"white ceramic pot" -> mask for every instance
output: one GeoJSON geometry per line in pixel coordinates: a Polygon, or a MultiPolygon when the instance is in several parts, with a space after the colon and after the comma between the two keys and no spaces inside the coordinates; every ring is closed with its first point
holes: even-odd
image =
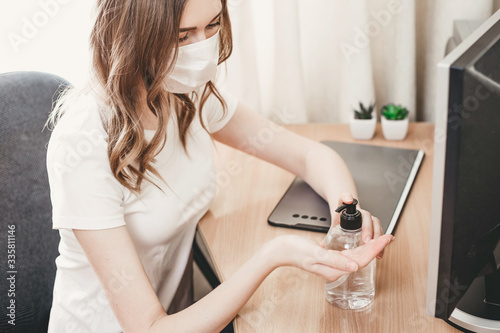
{"type": "Polygon", "coordinates": [[[359,119],[351,118],[350,123],[350,128],[352,136],[356,139],[361,140],[370,140],[374,136],[377,120],[375,115],[372,119],[359,119]]]}
{"type": "Polygon", "coordinates": [[[409,120],[407,117],[403,120],[388,120],[382,115],[382,126],[383,134],[386,140],[397,141],[402,140],[406,137],[408,129],[409,120]]]}

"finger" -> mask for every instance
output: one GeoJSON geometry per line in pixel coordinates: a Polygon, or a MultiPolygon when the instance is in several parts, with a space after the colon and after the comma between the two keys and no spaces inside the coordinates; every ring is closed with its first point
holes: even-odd
{"type": "Polygon", "coordinates": [[[343,203],[349,204],[353,202],[353,198],[352,194],[345,192],[345,194],[344,192],[339,200],[339,205],[343,203]]]}
{"type": "MultiPolygon", "coordinates": [[[[378,259],[382,259],[383,256],[385,251],[385,246],[384,248],[379,254],[376,258],[378,259]]],[[[395,237],[391,235],[389,236],[392,236],[391,241],[392,242],[395,238],[395,237]]]]}
{"type": "MultiPolygon", "coordinates": [[[[385,248],[394,238],[392,235],[384,235],[385,238],[389,239],[387,243],[385,245],[383,244],[380,245],[383,246],[381,252],[380,250],[376,256],[377,259],[381,259],[382,258],[384,254],[385,248]]],[[[381,236],[376,239],[379,239],[383,236],[381,236]]],[[[375,251],[377,251],[376,248],[375,251]]]]}
{"type": "Polygon", "coordinates": [[[358,263],[359,267],[364,267],[376,257],[394,238],[392,235],[384,235],[378,238],[370,240],[367,244],[354,249],[342,251],[342,254],[349,257],[353,259],[358,263]]]}
{"type": "Polygon", "coordinates": [[[361,209],[360,211],[362,214],[362,238],[365,244],[369,241],[374,238],[373,235],[373,225],[372,218],[371,214],[367,211],[361,209]]]}
{"type": "Polygon", "coordinates": [[[384,234],[382,229],[380,220],[376,217],[372,216],[372,224],[374,232],[374,237],[372,238],[377,238],[384,234]]]}
{"type": "Polygon", "coordinates": [[[321,248],[317,248],[314,254],[314,258],[309,258],[311,259],[304,262],[303,269],[310,270],[314,265],[319,264],[324,265],[340,270],[349,272],[353,272],[358,269],[358,265],[355,260],[341,254],[340,252],[331,250],[326,250],[321,248]]]}
{"type": "MultiPolygon", "coordinates": [[[[382,229],[380,220],[376,217],[372,216],[372,221],[374,233],[374,237],[375,239],[379,237],[383,234],[383,229],[382,229]]],[[[381,259],[383,256],[384,250],[382,250],[382,251],[377,257],[377,259],[381,259]]]]}

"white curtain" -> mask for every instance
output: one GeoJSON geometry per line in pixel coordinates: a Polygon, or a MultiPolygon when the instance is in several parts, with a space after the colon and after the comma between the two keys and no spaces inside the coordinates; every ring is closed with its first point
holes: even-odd
{"type": "Polygon", "coordinates": [[[228,61],[224,81],[227,89],[233,93],[244,103],[256,111],[272,119],[285,123],[318,122],[347,122],[358,102],[368,103],[376,101],[378,109],[389,101],[409,107],[411,120],[433,121],[436,64],[444,55],[445,45],[453,30],[453,21],[461,19],[485,20],[500,7],[500,0],[228,0],[233,27],[234,53],[228,61]]]}
{"type": "Polygon", "coordinates": [[[0,73],[15,71],[40,71],[59,75],[74,84],[84,82],[88,75],[88,66],[90,59],[88,49],[88,41],[92,24],[91,11],[94,6],[95,1],[59,0],[24,0],[20,1],[0,1],[0,73]]]}

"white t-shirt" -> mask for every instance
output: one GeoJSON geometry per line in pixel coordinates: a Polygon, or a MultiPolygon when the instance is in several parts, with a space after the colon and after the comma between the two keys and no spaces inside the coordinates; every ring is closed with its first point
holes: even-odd
{"type": "MultiPolygon", "coordinates": [[[[163,307],[168,309],[179,284],[188,260],[197,223],[207,211],[216,191],[213,157],[213,144],[209,135],[202,127],[198,114],[191,124],[187,137],[187,156],[178,137],[177,121],[173,115],[168,124],[166,145],[156,157],[154,165],[169,186],[155,178],[156,182],[163,192],[147,181],[143,181],[140,198],[133,194],[116,180],[111,171],[107,154],[107,135],[103,128],[95,100],[88,95],[83,95],[65,112],[52,133],[48,147],[47,164],[53,209],[53,228],[60,231],[59,255],[56,260],[57,268],[49,326],[49,332],[118,332],[122,331],[111,309],[98,279],[71,229],[105,229],[126,225],[150,281],[163,307]]],[[[221,105],[213,94],[206,102],[202,115],[207,128],[212,134],[225,126],[234,113],[238,102],[231,94],[221,91],[228,107],[227,114],[223,117],[221,105]]],[[[149,141],[155,132],[146,129],[146,137],[149,141]]],[[[128,288],[117,284],[114,288],[128,288]]],[[[126,280],[126,272],[116,272],[124,275],[126,280]]]]}

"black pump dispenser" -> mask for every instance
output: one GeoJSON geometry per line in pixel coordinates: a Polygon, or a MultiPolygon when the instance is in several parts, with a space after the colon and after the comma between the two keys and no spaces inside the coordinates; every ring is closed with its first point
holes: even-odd
{"type": "Polygon", "coordinates": [[[357,203],[358,205],[358,200],[353,198],[353,202],[350,204],[344,203],[338,207],[335,211],[341,214],[341,220],[340,224],[341,228],[348,230],[356,230],[362,228],[362,216],[360,212],[356,208],[357,203]]]}

